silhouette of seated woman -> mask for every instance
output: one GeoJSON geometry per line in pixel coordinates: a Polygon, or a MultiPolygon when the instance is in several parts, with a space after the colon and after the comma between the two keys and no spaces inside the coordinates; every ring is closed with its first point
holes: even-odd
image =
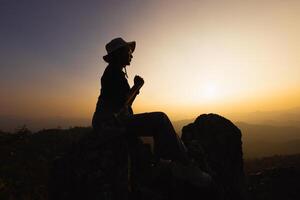
{"type": "Polygon", "coordinates": [[[200,187],[206,187],[211,184],[212,180],[210,176],[201,170],[191,162],[188,156],[186,148],[176,133],[167,115],[162,112],[153,112],[138,114],[133,114],[131,106],[140,89],[144,83],[144,80],[139,76],[134,76],[134,83],[133,87],[130,87],[127,80],[126,66],[130,65],[132,54],[135,51],[136,41],[128,42],[125,41],[121,38],[115,38],[109,42],[106,46],[107,55],[103,56],[103,58],[108,64],[101,78],[101,90],[96,107],[92,122],[93,127],[96,132],[100,132],[107,120],[107,119],[117,115],[118,120],[126,130],[124,134],[127,137],[132,134],[135,136],[152,136],[154,140],[155,152],[157,158],[161,160],[171,160],[170,165],[172,171],[175,177],[188,181],[193,184],[200,187]]]}
{"type": "Polygon", "coordinates": [[[144,80],[139,76],[134,76],[134,86],[130,88],[127,79],[126,66],[131,64],[132,54],[135,50],[136,42],[127,42],[120,38],[115,38],[106,45],[107,55],[103,56],[103,58],[108,64],[101,78],[101,92],[96,107],[92,123],[93,127],[96,131],[101,129],[101,127],[107,116],[111,116],[117,113],[119,114],[119,119],[125,128],[128,134],[133,134],[137,136],[153,136],[155,149],[158,157],[164,159],[178,161],[184,163],[188,162],[188,158],[185,146],[177,135],[167,115],[161,112],[154,112],[138,114],[133,114],[131,106],[135,98],[139,93],[139,88],[144,84],[144,80]]]}

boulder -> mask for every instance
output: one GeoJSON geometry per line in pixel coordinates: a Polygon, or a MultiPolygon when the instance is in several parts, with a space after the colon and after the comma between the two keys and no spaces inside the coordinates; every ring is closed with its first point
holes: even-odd
{"type": "Polygon", "coordinates": [[[229,120],[216,114],[202,114],[192,123],[182,128],[182,140],[186,145],[192,158],[209,173],[211,174],[218,185],[223,188],[223,195],[224,199],[232,200],[237,199],[237,200],[246,198],[245,197],[244,177],[242,144],[241,137],[241,131],[229,120]]]}

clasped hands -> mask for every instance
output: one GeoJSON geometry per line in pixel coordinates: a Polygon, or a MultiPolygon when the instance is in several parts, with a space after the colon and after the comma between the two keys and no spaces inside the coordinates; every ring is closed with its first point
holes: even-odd
{"type": "Polygon", "coordinates": [[[137,75],[134,77],[134,85],[138,86],[142,86],[144,83],[144,82],[143,78],[137,75]]]}

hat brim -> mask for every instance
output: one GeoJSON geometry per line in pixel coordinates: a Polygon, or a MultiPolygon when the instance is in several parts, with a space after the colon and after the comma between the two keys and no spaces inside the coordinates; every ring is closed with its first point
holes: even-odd
{"type": "Polygon", "coordinates": [[[134,41],[130,41],[132,42],[127,42],[128,45],[132,52],[134,52],[136,46],[136,42],[134,41]]]}
{"type": "MultiPolygon", "coordinates": [[[[127,42],[127,45],[130,49],[132,53],[134,52],[136,45],[136,41],[130,41],[132,42],[127,42]]],[[[116,49],[112,52],[108,53],[107,55],[103,56],[103,59],[107,62],[108,62],[110,55],[114,52],[120,48],[116,49]]]]}

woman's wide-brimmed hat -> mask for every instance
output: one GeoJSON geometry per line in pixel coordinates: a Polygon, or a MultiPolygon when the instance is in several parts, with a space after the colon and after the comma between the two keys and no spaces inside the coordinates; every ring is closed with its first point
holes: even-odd
{"type": "Polygon", "coordinates": [[[123,47],[127,46],[131,49],[132,53],[134,51],[136,46],[136,42],[135,41],[127,42],[123,39],[121,37],[117,37],[119,38],[116,38],[112,40],[108,43],[107,43],[105,47],[107,52],[107,55],[103,56],[104,60],[110,56],[110,54],[111,54],[117,50],[123,47]]]}

